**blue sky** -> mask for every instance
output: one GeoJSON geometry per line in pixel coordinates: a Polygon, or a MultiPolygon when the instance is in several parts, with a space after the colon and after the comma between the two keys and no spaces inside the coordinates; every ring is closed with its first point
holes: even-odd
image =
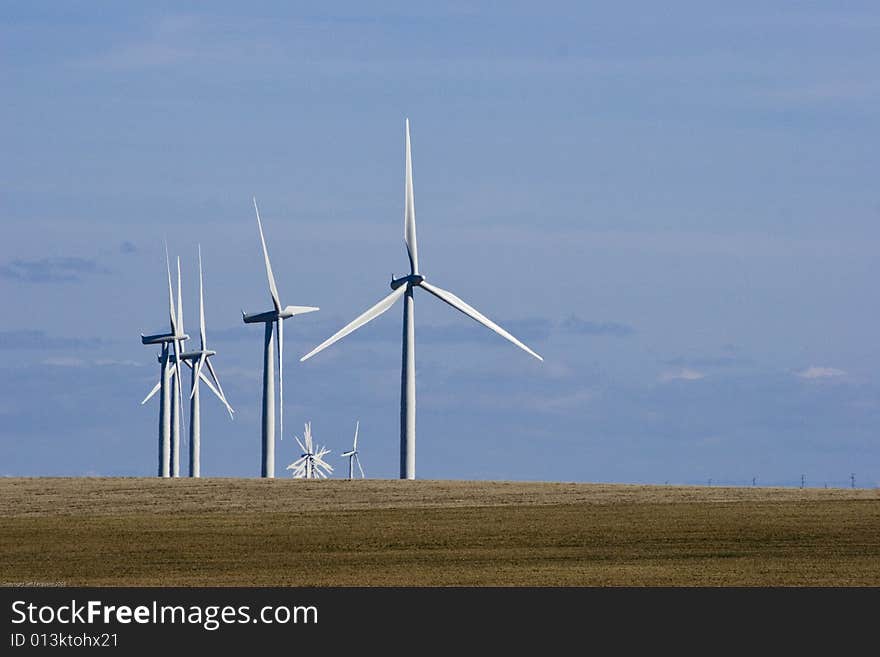
{"type": "Polygon", "coordinates": [[[363,462],[369,476],[397,476],[401,307],[302,365],[297,358],[388,292],[388,278],[408,266],[403,239],[403,118],[411,118],[420,261],[428,280],[453,291],[503,325],[546,357],[539,363],[428,295],[416,297],[418,393],[417,475],[422,478],[651,482],[798,483],[839,485],[880,483],[877,272],[880,99],[880,11],[873,2],[583,3],[426,4],[182,3],[3,3],[0,13],[0,128],[5,156],[0,161],[0,296],[4,309],[0,330],[0,475],[151,475],[155,472],[157,407],[137,405],[159,374],[154,353],[140,344],[139,334],[166,328],[163,237],[182,259],[187,328],[196,329],[196,244],[204,253],[209,344],[219,352],[214,362],[237,416],[232,423],[212,398],[203,403],[203,474],[254,477],[259,471],[261,329],[240,323],[240,310],[265,311],[269,302],[250,198],[258,196],[282,301],[322,311],[286,322],[285,441],[278,443],[278,472],[297,455],[292,438],[311,419],[316,440],[341,453],[360,418],[363,462]]]}

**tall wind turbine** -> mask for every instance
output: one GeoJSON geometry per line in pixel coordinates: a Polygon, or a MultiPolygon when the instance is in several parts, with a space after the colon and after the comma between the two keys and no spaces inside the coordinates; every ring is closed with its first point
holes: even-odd
{"type": "Polygon", "coordinates": [[[274,454],[274,336],[277,331],[278,349],[279,412],[280,433],[283,440],[283,320],[298,315],[316,311],[320,308],[305,306],[282,306],[271,266],[256,199],[253,198],[270,292],[274,308],[266,312],[251,314],[242,313],[244,323],[265,323],[264,342],[262,415],[262,449],[261,476],[265,478],[275,478],[274,454]]]}
{"type": "Polygon", "coordinates": [[[200,473],[200,381],[204,380],[210,389],[224,405],[232,420],[234,411],[226,399],[215,370],[209,359],[217,353],[207,348],[204,304],[203,275],[200,244],[198,249],[199,269],[199,325],[200,350],[182,354],[181,358],[191,369],[190,416],[190,436],[189,468],[190,477],[199,478],[200,473]],[[203,372],[203,366],[207,366],[213,381],[214,385],[206,378],[203,372]]]}
{"type": "MultiPolygon", "coordinates": [[[[171,385],[173,368],[182,351],[182,343],[190,337],[183,332],[182,321],[182,314],[178,315],[175,311],[171,280],[170,265],[166,244],[166,264],[168,287],[170,332],[151,335],[141,335],[142,344],[147,345],[159,344],[161,348],[159,359],[160,367],[160,380],[153,389],[141,403],[143,405],[161,388],[159,422],[159,452],[158,475],[162,477],[170,477],[172,473],[172,429],[175,423],[172,419],[172,415],[179,419],[179,410],[175,414],[172,408],[172,396],[171,385]]],[[[174,387],[177,407],[179,409],[180,391],[180,383],[178,378],[174,387]]],[[[178,305],[180,305],[180,293],[178,293],[178,305]]],[[[178,261],[178,285],[179,281],[179,259],[178,261]]]]}
{"type": "Polygon", "coordinates": [[[348,479],[353,480],[353,465],[356,460],[362,478],[365,478],[365,474],[360,462],[358,454],[357,445],[359,425],[359,421],[356,421],[356,430],[355,430],[353,446],[351,450],[341,454],[342,457],[347,457],[349,460],[349,472],[348,479]]]}
{"type": "Polygon", "coordinates": [[[407,118],[405,142],[405,192],[404,237],[409,258],[411,271],[410,275],[391,280],[392,293],[370,308],[299,360],[305,361],[334,343],[387,311],[399,298],[404,297],[402,349],[400,459],[400,479],[415,479],[415,348],[414,309],[413,290],[418,286],[503,337],[539,360],[543,358],[494,322],[452,293],[427,283],[419,269],[413,187],[409,122],[407,118]]]}

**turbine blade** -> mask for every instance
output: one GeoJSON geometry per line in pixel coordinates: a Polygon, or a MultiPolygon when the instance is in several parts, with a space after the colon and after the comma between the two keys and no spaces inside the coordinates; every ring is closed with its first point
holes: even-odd
{"type": "Polygon", "coordinates": [[[411,274],[417,274],[419,270],[418,261],[414,200],[412,173],[411,150],[409,122],[408,117],[406,123],[405,152],[405,227],[404,236],[411,265],[411,274]]]}
{"type": "Polygon", "coordinates": [[[359,458],[357,454],[356,455],[355,453],[354,458],[357,464],[363,480],[365,478],[365,474],[360,462],[359,458]]]}
{"type": "Polygon", "coordinates": [[[321,351],[387,311],[406,291],[406,285],[401,285],[389,295],[360,315],[354,320],[300,359],[301,362],[310,358],[321,351]]]}
{"type": "Polygon", "coordinates": [[[310,422],[306,422],[304,429],[304,440],[307,450],[305,450],[311,454],[314,453],[313,441],[311,433],[311,427],[310,422]]]}
{"type": "Polygon", "coordinates": [[[201,368],[202,368],[206,355],[203,353],[196,362],[194,368],[194,384],[191,391],[189,398],[193,399],[197,388],[199,384],[201,368]]]}
{"type": "MultiPolygon", "coordinates": [[[[177,411],[181,419],[184,418],[183,398],[181,390],[181,384],[182,372],[179,358],[175,358],[175,362],[170,369],[170,374],[177,392],[178,406],[177,411]]],[[[174,341],[175,348],[178,345],[177,341],[174,341]]],[[[187,362],[190,367],[194,367],[192,365],[187,362]]]]}
{"type": "Polygon", "coordinates": [[[501,327],[490,320],[474,308],[452,293],[430,284],[423,281],[420,286],[435,296],[503,337],[539,360],[543,361],[542,357],[517,339],[512,335],[501,327]]]}
{"type": "Polygon", "coordinates": [[[283,310],[284,314],[289,314],[292,316],[314,312],[319,310],[319,307],[301,306],[286,306],[283,310]]]}
{"type": "Polygon", "coordinates": [[[223,403],[231,417],[233,417],[234,409],[229,404],[222,392],[218,391],[206,375],[202,369],[199,373],[199,380],[205,383],[214,395],[223,403]]]}
{"type": "Polygon", "coordinates": [[[300,447],[303,452],[309,452],[300,440],[298,436],[295,436],[295,438],[300,447]]]}
{"type": "Polygon", "coordinates": [[[169,308],[171,333],[177,336],[177,331],[176,326],[177,320],[174,305],[173,293],[170,269],[170,263],[167,246],[167,241],[165,244],[166,266],[168,285],[169,308]]]}
{"type": "Polygon", "coordinates": [[[178,317],[177,328],[180,332],[180,335],[184,333],[182,298],[181,269],[180,271],[180,259],[178,255],[177,260],[177,309],[178,317]]]}
{"type": "Polygon", "coordinates": [[[219,379],[214,369],[209,356],[205,356],[205,362],[217,387],[219,391],[219,395],[226,406],[230,408],[226,400],[225,394],[220,384],[219,379]]]}
{"type": "Polygon", "coordinates": [[[180,365],[181,361],[180,357],[182,349],[181,341],[175,340],[173,342],[175,357],[175,363],[174,368],[175,384],[177,391],[179,410],[181,419],[183,416],[183,400],[181,390],[181,376],[177,376],[180,371],[180,365]]]}
{"type": "Polygon", "coordinates": [[[257,220],[265,263],[270,292],[273,302],[276,311],[281,312],[281,306],[276,284],[270,262],[256,199],[254,197],[253,201],[256,213],[257,220]]]}
{"type": "Polygon", "coordinates": [[[200,326],[200,347],[203,352],[206,348],[206,331],[204,307],[203,281],[202,260],[200,243],[198,247],[199,269],[199,304],[200,326]]]}
{"type": "Polygon", "coordinates": [[[354,438],[353,451],[356,451],[357,449],[358,432],[359,428],[359,421],[360,420],[356,421],[356,428],[354,438]]]}
{"type": "Polygon", "coordinates": [[[278,365],[279,387],[279,434],[282,441],[283,439],[283,418],[284,414],[283,395],[283,334],[283,319],[279,317],[276,322],[278,341],[278,365]]]}
{"type": "Polygon", "coordinates": [[[161,380],[155,384],[155,385],[148,394],[142,401],[140,404],[143,405],[150,399],[160,390],[161,386],[161,380]]]}

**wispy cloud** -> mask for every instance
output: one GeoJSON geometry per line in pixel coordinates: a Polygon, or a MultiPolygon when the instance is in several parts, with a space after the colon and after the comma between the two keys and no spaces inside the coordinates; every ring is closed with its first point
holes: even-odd
{"type": "Polygon", "coordinates": [[[743,357],[735,356],[719,356],[689,357],[679,356],[674,358],[663,360],[662,363],[667,366],[699,369],[700,368],[723,368],[746,364],[751,361],[743,357]]]}
{"type": "Polygon", "coordinates": [[[527,406],[539,411],[550,412],[563,412],[581,409],[595,399],[596,395],[595,391],[588,389],[581,389],[570,393],[562,394],[557,396],[537,397],[530,399],[526,402],[527,406]]]}
{"type": "Polygon", "coordinates": [[[98,359],[93,361],[94,365],[101,367],[105,367],[109,366],[114,367],[141,367],[143,363],[128,359],[98,359]]]}
{"type": "MultiPolygon", "coordinates": [[[[572,315],[560,321],[539,317],[530,317],[515,319],[498,318],[497,323],[526,344],[534,344],[546,341],[558,334],[565,334],[586,337],[597,336],[628,337],[636,332],[630,325],[611,321],[588,321],[572,315]]],[[[498,339],[496,335],[482,328],[467,318],[460,318],[456,321],[440,324],[424,324],[417,326],[417,339],[426,343],[493,343],[498,339]]],[[[318,342],[333,334],[351,318],[350,317],[316,318],[298,329],[300,337],[304,340],[318,342]]],[[[211,331],[209,337],[212,342],[238,342],[258,339],[253,327],[239,325],[211,331]]],[[[358,331],[355,343],[361,344],[392,341],[400,341],[399,331],[387,331],[379,329],[373,324],[358,331]]]]}
{"type": "Polygon", "coordinates": [[[83,276],[109,273],[108,269],[100,265],[96,260],[76,257],[57,257],[32,260],[15,259],[6,264],[0,266],[0,277],[16,281],[32,283],[43,283],[76,282],[82,280],[83,276]]]}
{"type": "Polygon", "coordinates": [[[660,382],[669,382],[678,380],[693,381],[705,378],[705,374],[699,371],[687,367],[663,373],[660,377],[660,382]]]}
{"type": "Polygon", "coordinates": [[[47,336],[43,331],[35,330],[14,330],[10,331],[0,331],[0,350],[8,349],[12,350],[35,349],[68,349],[99,346],[104,342],[97,338],[75,338],[47,336]]]}
{"type": "MultiPolygon", "coordinates": [[[[493,334],[482,329],[472,321],[464,319],[465,320],[452,324],[427,325],[418,328],[419,338],[432,342],[471,342],[493,339],[493,334]]],[[[518,338],[525,341],[536,342],[546,340],[554,330],[554,326],[551,321],[541,318],[527,318],[518,320],[499,320],[499,324],[518,338]]],[[[394,338],[400,338],[396,334],[394,338]]]]}
{"type": "Polygon", "coordinates": [[[204,42],[204,34],[199,34],[200,21],[196,16],[180,15],[164,17],[149,26],[147,32],[126,42],[119,43],[96,56],[75,62],[78,66],[110,71],[127,71],[172,66],[194,58],[200,53],[208,49],[204,42]]]}
{"type": "Polygon", "coordinates": [[[142,363],[126,359],[85,359],[77,357],[65,357],[50,357],[42,360],[41,364],[50,366],[61,367],[80,368],[97,366],[100,367],[141,367],[142,363]]]}
{"type": "Polygon", "coordinates": [[[53,357],[44,359],[41,363],[44,365],[59,367],[84,367],[88,364],[84,359],[73,357],[53,357]]]}
{"type": "Polygon", "coordinates": [[[570,333],[582,335],[602,336],[625,337],[632,335],[635,331],[633,327],[626,324],[610,321],[604,321],[600,322],[584,320],[575,315],[570,315],[561,322],[559,326],[560,330],[570,333]]]}
{"type": "Polygon", "coordinates": [[[819,379],[838,378],[846,375],[846,371],[831,367],[811,366],[797,373],[797,376],[804,379],[808,379],[812,380],[819,379]]]}

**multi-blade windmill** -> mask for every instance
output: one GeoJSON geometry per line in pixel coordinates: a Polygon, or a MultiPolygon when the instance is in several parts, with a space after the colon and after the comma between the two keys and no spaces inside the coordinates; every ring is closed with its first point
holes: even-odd
{"type": "Polygon", "coordinates": [[[365,478],[365,475],[359,459],[357,445],[358,439],[359,421],[357,421],[354,436],[354,440],[352,449],[341,454],[343,458],[347,457],[349,461],[349,471],[348,478],[349,480],[353,479],[353,468],[354,462],[356,462],[361,474],[361,478],[365,478]]]}
{"type": "Polygon", "coordinates": [[[454,294],[426,282],[425,277],[419,269],[414,202],[409,124],[407,118],[405,142],[405,192],[404,237],[409,257],[411,274],[391,281],[392,293],[367,310],[299,360],[304,361],[308,359],[385,312],[400,298],[404,296],[401,391],[400,478],[415,479],[415,338],[413,290],[418,286],[506,339],[539,360],[544,360],[538,354],[454,294]]]}
{"type": "Polygon", "coordinates": [[[274,392],[274,336],[277,331],[278,351],[279,415],[279,432],[283,439],[283,321],[296,315],[317,311],[320,308],[305,306],[282,306],[271,266],[256,199],[254,198],[254,204],[270,292],[274,308],[266,312],[251,314],[242,313],[244,323],[265,323],[263,370],[262,424],[262,443],[261,476],[265,478],[275,478],[274,454],[274,429],[275,425],[274,392]]]}
{"type": "Polygon", "coordinates": [[[303,442],[299,437],[295,437],[302,450],[302,455],[285,469],[291,470],[293,478],[317,479],[322,478],[326,479],[333,470],[332,466],[323,459],[331,450],[314,444],[311,432],[311,422],[305,423],[303,442]]]}
{"type": "Polygon", "coordinates": [[[174,366],[178,361],[182,352],[182,343],[190,337],[183,331],[183,324],[179,259],[178,264],[178,309],[175,313],[169,258],[166,245],[166,264],[168,288],[170,328],[168,333],[148,335],[140,335],[143,345],[160,345],[161,349],[159,357],[160,369],[160,380],[140,404],[145,404],[156,392],[161,390],[159,418],[159,452],[158,475],[162,477],[179,476],[179,427],[181,411],[179,377],[173,377],[174,366]]]}

